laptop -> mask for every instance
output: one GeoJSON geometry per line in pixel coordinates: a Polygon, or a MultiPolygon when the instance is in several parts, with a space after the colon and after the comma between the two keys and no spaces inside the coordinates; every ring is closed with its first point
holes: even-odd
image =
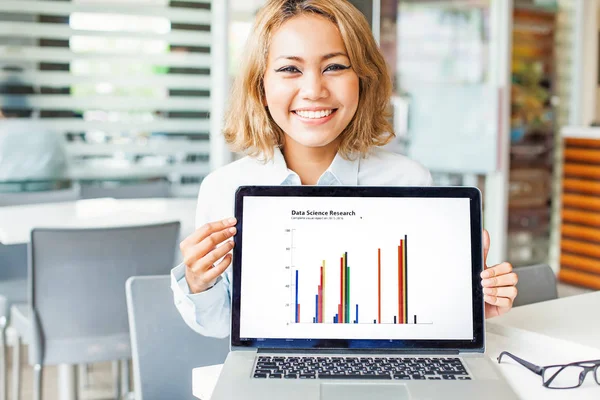
{"type": "Polygon", "coordinates": [[[513,399],[517,398],[492,361],[485,355],[484,305],[480,277],[483,267],[481,205],[479,189],[467,187],[435,187],[243,186],[236,191],[235,214],[238,221],[233,258],[231,348],[212,396],[213,400],[248,399],[318,399],[329,400],[378,399],[513,399]]]}

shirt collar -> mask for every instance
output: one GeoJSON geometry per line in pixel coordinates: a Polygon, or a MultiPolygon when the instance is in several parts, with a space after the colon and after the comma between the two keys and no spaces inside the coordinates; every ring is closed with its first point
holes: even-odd
{"type": "Polygon", "coordinates": [[[360,157],[350,160],[344,159],[338,152],[329,168],[327,169],[337,180],[339,185],[350,186],[356,186],[358,183],[358,176],[360,160],[360,157]]]}
{"type": "MultiPolygon", "coordinates": [[[[346,160],[338,153],[327,170],[323,174],[319,179],[318,185],[337,185],[356,186],[358,183],[358,177],[360,157],[350,160],[346,160]]],[[[279,182],[281,185],[290,184],[300,185],[300,181],[296,173],[288,169],[284,158],[280,148],[276,147],[274,150],[273,160],[269,162],[276,182],[279,182]]]]}

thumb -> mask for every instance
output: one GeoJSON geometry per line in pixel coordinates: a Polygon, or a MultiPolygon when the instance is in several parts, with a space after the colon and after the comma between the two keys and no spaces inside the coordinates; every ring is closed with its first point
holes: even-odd
{"type": "Polygon", "coordinates": [[[490,239],[488,231],[484,229],[483,232],[483,249],[484,263],[484,267],[487,268],[487,258],[490,246],[490,239]]]}

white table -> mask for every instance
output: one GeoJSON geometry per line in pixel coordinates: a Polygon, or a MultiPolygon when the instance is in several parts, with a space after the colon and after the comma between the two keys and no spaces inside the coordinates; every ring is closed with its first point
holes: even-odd
{"type": "MultiPolygon", "coordinates": [[[[168,198],[128,199],[100,198],[56,203],[50,203],[0,207],[0,243],[7,245],[27,243],[30,241],[30,233],[33,228],[79,228],[120,227],[177,221],[181,222],[180,233],[180,238],[184,238],[194,231],[197,199],[168,198]]],[[[75,387],[75,370],[73,365],[58,365],[58,379],[59,399],[64,400],[71,400],[76,398],[75,387]]]]}
{"type": "MultiPolygon", "coordinates": [[[[592,293],[524,306],[516,308],[504,316],[488,320],[486,332],[486,355],[495,360],[501,351],[509,351],[527,360],[539,365],[544,365],[600,358],[600,291],[592,293]]],[[[500,370],[521,399],[543,399],[548,400],[561,399],[596,400],[600,398],[600,386],[593,381],[593,377],[588,375],[582,387],[571,390],[554,390],[543,388],[541,378],[524,368],[508,359],[499,364],[500,370]]],[[[197,368],[193,369],[193,395],[199,399],[209,400],[221,370],[222,364],[208,367],[197,368]]]]}
{"type": "Polygon", "coordinates": [[[168,222],[176,220],[181,222],[181,237],[186,237],[195,229],[195,219],[196,199],[167,198],[143,199],[124,199],[103,198],[66,202],[0,207],[0,243],[7,244],[29,243],[32,228],[48,227],[57,228],[81,228],[127,226],[168,222]]]}
{"type": "Polygon", "coordinates": [[[600,350],[600,291],[589,293],[515,308],[505,315],[488,320],[490,324],[542,334],[550,337],[564,340],[595,348],[600,350]]]}

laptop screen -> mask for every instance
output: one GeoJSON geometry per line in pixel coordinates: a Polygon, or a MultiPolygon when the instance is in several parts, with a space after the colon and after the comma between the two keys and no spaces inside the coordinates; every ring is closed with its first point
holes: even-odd
{"type": "MultiPolygon", "coordinates": [[[[474,260],[481,257],[480,231],[474,238],[473,229],[473,196],[450,194],[446,197],[436,188],[411,189],[413,194],[382,188],[363,189],[363,195],[339,193],[326,195],[331,189],[309,193],[289,193],[248,193],[239,200],[243,215],[237,215],[241,229],[236,247],[241,254],[234,254],[239,285],[235,285],[234,296],[239,301],[232,326],[239,328],[239,342],[253,344],[285,342],[288,347],[312,347],[316,346],[349,347],[351,343],[367,347],[405,347],[412,343],[446,343],[473,342],[475,338],[475,292],[473,284],[474,260]],[[480,242],[475,248],[480,253],[474,258],[474,239],[480,242]]],[[[481,272],[481,263],[475,268],[481,272]]]]}

